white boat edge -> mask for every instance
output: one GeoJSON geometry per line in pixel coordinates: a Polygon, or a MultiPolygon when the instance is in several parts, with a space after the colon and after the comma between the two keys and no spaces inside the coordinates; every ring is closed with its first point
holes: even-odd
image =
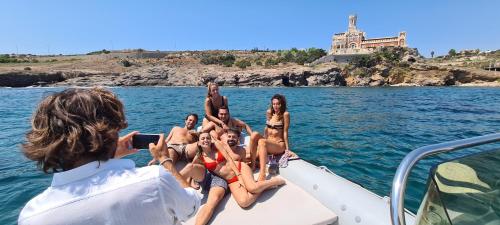
{"type": "MultiPolygon", "coordinates": [[[[389,197],[382,197],[330,171],[324,167],[317,166],[300,159],[290,161],[288,167],[284,168],[280,168],[280,175],[301,188],[338,216],[338,225],[358,225],[362,224],[379,225],[387,225],[391,224],[390,215],[390,204],[389,197]]],[[[405,211],[406,224],[415,224],[415,215],[407,210],[405,211]]]]}

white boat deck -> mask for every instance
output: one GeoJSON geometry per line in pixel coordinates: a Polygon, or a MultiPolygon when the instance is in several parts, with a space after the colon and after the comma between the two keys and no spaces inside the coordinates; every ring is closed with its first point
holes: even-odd
{"type": "MultiPolygon", "coordinates": [[[[219,204],[209,224],[233,224],[244,225],[249,224],[253,225],[258,224],[288,225],[325,224],[337,224],[338,216],[333,212],[324,206],[317,200],[292,182],[288,182],[287,184],[276,189],[267,190],[261,195],[253,205],[246,209],[239,207],[234,199],[229,193],[225,197],[219,204]]],[[[195,216],[183,224],[191,225],[195,223],[195,216]]],[[[203,205],[206,201],[206,195],[202,201],[203,205]]]]}

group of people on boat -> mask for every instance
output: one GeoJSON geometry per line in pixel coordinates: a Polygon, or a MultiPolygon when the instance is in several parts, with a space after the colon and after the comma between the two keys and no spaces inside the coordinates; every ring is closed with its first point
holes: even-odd
{"type": "MultiPolygon", "coordinates": [[[[211,218],[216,207],[228,190],[239,206],[244,208],[253,204],[261,193],[266,190],[284,184],[284,180],[278,177],[266,178],[266,166],[268,155],[278,155],[285,159],[293,154],[289,149],[288,136],[288,129],[290,122],[290,115],[286,108],[285,96],[277,94],[272,97],[270,107],[266,113],[266,126],[264,130],[264,135],[254,132],[250,126],[242,120],[232,117],[230,113],[228,97],[220,94],[219,87],[216,83],[209,83],[207,96],[204,102],[205,116],[202,121],[202,127],[196,131],[195,127],[199,119],[197,114],[186,115],[184,127],[173,127],[165,140],[169,156],[175,165],[180,161],[187,163],[179,173],[195,188],[203,187],[204,191],[208,193],[207,202],[200,210],[196,219],[196,224],[206,224],[211,218]],[[243,129],[250,137],[250,141],[245,146],[242,134],[243,129]],[[259,168],[258,179],[254,179],[253,172],[259,168]]],[[[157,160],[153,158],[149,164],[154,164],[157,160]]]]}
{"type": "Polygon", "coordinates": [[[285,184],[285,180],[277,176],[271,177],[266,176],[266,163],[268,155],[279,156],[284,166],[293,154],[289,149],[288,132],[290,117],[284,96],[277,94],[272,97],[270,106],[266,113],[266,126],[263,134],[253,131],[249,125],[241,120],[231,117],[228,97],[220,95],[218,84],[209,83],[207,96],[204,103],[205,115],[200,130],[195,130],[199,117],[195,114],[186,115],[184,127],[173,127],[167,137],[160,133],[158,142],[148,144],[152,159],[148,166],[136,167],[133,161],[122,157],[139,152],[133,145],[133,138],[140,132],[134,131],[120,137],[119,132],[128,126],[122,102],[111,91],[101,88],[71,88],[45,97],[39,104],[32,117],[30,130],[26,134],[26,139],[21,148],[24,155],[35,162],[46,173],[54,174],[49,188],[29,201],[22,210],[18,220],[19,224],[173,224],[178,224],[197,214],[196,224],[206,224],[210,220],[217,205],[228,191],[242,209],[249,206],[266,190],[285,184]],[[201,197],[195,189],[199,187],[208,192],[206,204],[200,209],[201,197]],[[251,140],[241,145],[241,133],[245,129],[251,140]],[[258,178],[254,180],[254,173],[258,170],[258,178]],[[176,167],[183,167],[179,172],[176,167]]]}

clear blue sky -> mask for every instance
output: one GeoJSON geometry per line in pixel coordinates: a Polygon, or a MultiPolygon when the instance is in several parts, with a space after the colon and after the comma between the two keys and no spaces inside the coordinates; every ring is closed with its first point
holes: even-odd
{"type": "Polygon", "coordinates": [[[450,48],[491,50],[500,49],[500,0],[417,0],[413,1],[351,0],[286,0],[281,1],[263,0],[240,1],[230,0],[226,1],[204,0],[195,1],[179,0],[137,1],[123,0],[119,1],[105,0],[13,0],[1,2],[0,11],[1,30],[0,37],[0,53],[67,54],[83,53],[103,49],[123,49],[140,48],[153,50],[251,49],[255,47],[273,49],[306,48],[313,47],[329,49],[332,35],[347,30],[349,14],[358,14],[358,27],[366,32],[369,38],[397,35],[399,31],[406,31],[408,35],[408,43],[410,47],[417,47],[422,54],[429,56],[432,49],[437,55],[446,54],[450,48]]]}

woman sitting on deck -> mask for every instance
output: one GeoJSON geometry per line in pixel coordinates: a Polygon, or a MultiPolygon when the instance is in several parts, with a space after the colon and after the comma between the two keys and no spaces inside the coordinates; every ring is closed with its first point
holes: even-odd
{"type": "Polygon", "coordinates": [[[288,132],[290,121],[290,114],[287,110],[285,95],[275,94],[271,99],[271,103],[270,107],[266,112],[266,126],[264,130],[264,137],[255,132],[252,135],[252,144],[250,145],[251,161],[251,165],[252,169],[255,169],[255,164],[258,153],[260,168],[258,181],[265,180],[266,172],[266,163],[268,154],[277,155],[285,153],[289,156],[293,154],[289,149],[288,132]]]}
{"type": "Polygon", "coordinates": [[[220,95],[219,90],[219,86],[215,83],[209,82],[207,86],[208,90],[207,96],[204,103],[205,113],[205,117],[202,123],[202,127],[206,127],[210,121],[218,125],[227,131],[228,128],[221,119],[218,119],[219,109],[224,106],[228,109],[228,97],[220,95]]]}
{"type": "MultiPolygon", "coordinates": [[[[213,174],[226,180],[229,188],[235,200],[240,207],[245,208],[251,205],[263,191],[270,188],[285,184],[285,180],[277,177],[274,177],[269,180],[265,180],[256,182],[253,177],[253,173],[251,169],[246,163],[241,163],[240,161],[236,161],[228,154],[232,150],[225,144],[214,138],[211,138],[210,134],[206,132],[202,132],[199,137],[198,146],[199,146],[199,150],[192,163],[187,165],[180,173],[185,177],[190,177],[198,181],[203,180],[205,175],[205,168],[213,174]]],[[[203,209],[200,212],[201,215],[203,209]]]]}

